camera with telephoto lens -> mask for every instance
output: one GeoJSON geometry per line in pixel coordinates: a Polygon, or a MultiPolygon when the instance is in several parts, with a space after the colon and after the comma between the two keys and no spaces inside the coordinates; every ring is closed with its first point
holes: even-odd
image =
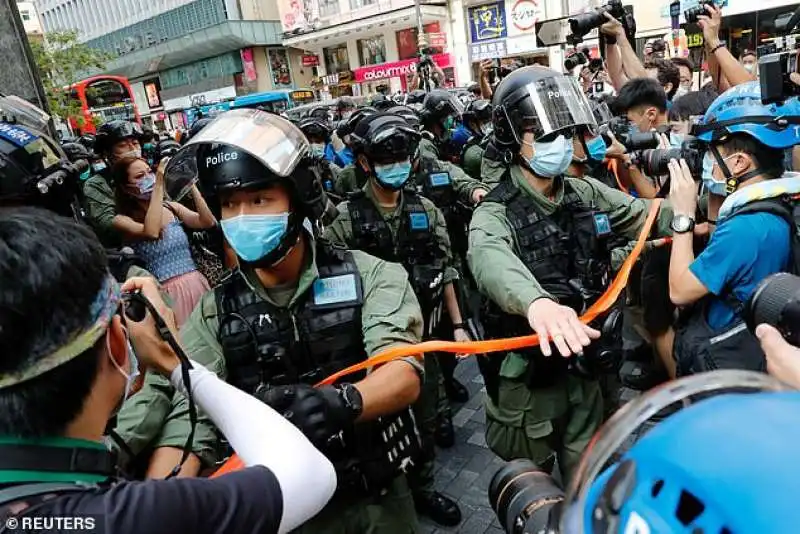
{"type": "Polygon", "coordinates": [[[707,10],[706,11],[706,6],[711,6],[713,7],[717,4],[712,0],[700,0],[697,5],[691,7],[684,11],[684,16],[687,24],[697,24],[699,16],[708,16],[709,14],[707,10]]]}
{"type": "Polygon", "coordinates": [[[539,533],[544,534],[557,534],[559,530],[559,521],[565,493],[554,481],[549,473],[556,459],[552,457],[547,463],[551,466],[544,470],[528,459],[513,460],[499,469],[490,482],[488,494],[490,503],[497,516],[501,526],[509,534],[539,533]]]}
{"type": "Polygon", "coordinates": [[[598,133],[602,135],[608,146],[611,142],[609,132],[621,143],[625,146],[628,152],[633,152],[657,148],[660,142],[657,132],[632,132],[630,123],[625,117],[617,116],[609,120],[607,124],[599,126],[598,133]]]}
{"type": "MultiPolygon", "coordinates": [[[[605,15],[606,12],[622,23],[626,30],[626,34],[632,33],[628,30],[631,24],[635,27],[635,23],[625,10],[621,0],[610,0],[608,3],[588,13],[583,13],[567,19],[570,27],[571,34],[567,36],[567,43],[576,44],[582,41],[583,37],[590,33],[594,29],[598,28],[608,21],[605,15]]],[[[633,32],[635,35],[635,28],[633,32]]]]}
{"type": "Polygon", "coordinates": [[[800,72],[800,50],[796,49],[767,55],[758,59],[759,78],[762,102],[766,104],[781,102],[789,98],[800,95],[800,87],[790,80],[790,74],[800,72]]]}
{"type": "Polygon", "coordinates": [[[764,279],[756,288],[745,306],[743,316],[748,327],[752,333],[758,325],[763,323],[771,325],[781,332],[785,340],[793,346],[800,347],[800,277],[786,272],[771,275],[764,279]]]}
{"type": "Polygon", "coordinates": [[[588,60],[586,54],[582,51],[576,51],[570,55],[565,58],[564,63],[564,67],[566,71],[571,71],[578,66],[587,64],[588,60]]]}
{"type": "Polygon", "coordinates": [[[634,155],[633,159],[638,168],[646,175],[651,176],[661,176],[669,174],[669,169],[668,164],[672,159],[679,160],[684,159],[687,163],[693,177],[698,181],[702,172],[702,163],[705,150],[695,138],[686,138],[679,148],[659,149],[653,149],[643,150],[634,155]]]}

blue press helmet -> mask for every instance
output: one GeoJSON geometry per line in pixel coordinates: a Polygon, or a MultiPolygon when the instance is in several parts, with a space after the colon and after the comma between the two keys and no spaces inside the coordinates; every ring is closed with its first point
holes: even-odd
{"type": "Polygon", "coordinates": [[[800,439],[800,392],[790,391],[771,377],[746,377],[755,374],[742,371],[717,371],[710,377],[697,376],[676,381],[678,385],[666,385],[641,398],[643,402],[614,418],[617,425],[607,424],[593,440],[567,493],[567,513],[562,517],[561,531],[568,533],[602,533],[681,534],[750,534],[790,532],[800,523],[800,508],[795,497],[800,493],[800,464],[797,460],[797,444],[800,439]],[[630,423],[641,421],[666,405],[658,399],[693,398],[706,395],[714,390],[722,394],[701,401],[668,417],[649,430],[612,466],[603,470],[614,449],[629,438],[630,423]],[[726,382],[725,387],[717,388],[714,382],[726,382]],[[732,386],[731,376],[740,386],[732,386]],[[685,396],[681,389],[692,390],[685,396]]]}
{"type": "Polygon", "coordinates": [[[737,133],[749,135],[764,145],[776,149],[786,149],[800,143],[800,104],[797,98],[789,99],[783,103],[766,105],[762,103],[759,81],[751,81],[731,88],[716,98],[707,111],[699,125],[693,130],[699,140],[709,143],[723,141],[726,136],[737,133]]]}

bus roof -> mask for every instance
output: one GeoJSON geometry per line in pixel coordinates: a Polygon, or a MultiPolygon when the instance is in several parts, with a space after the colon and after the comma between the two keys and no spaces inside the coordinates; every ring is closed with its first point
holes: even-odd
{"type": "Polygon", "coordinates": [[[246,95],[236,97],[233,102],[233,108],[249,106],[265,103],[289,99],[290,90],[274,90],[265,92],[246,95]]]}

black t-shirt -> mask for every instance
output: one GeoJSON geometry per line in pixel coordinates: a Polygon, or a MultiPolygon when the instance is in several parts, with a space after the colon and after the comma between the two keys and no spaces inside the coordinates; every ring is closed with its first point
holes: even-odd
{"type": "MultiPolygon", "coordinates": [[[[92,533],[127,534],[225,534],[277,534],[283,511],[283,500],[278,480],[270,470],[260,465],[211,479],[192,478],[123,482],[109,488],[67,493],[34,506],[18,515],[21,526],[23,517],[40,518],[73,517],[95,518],[94,530],[83,530],[92,533]]],[[[49,529],[45,532],[63,532],[49,529]]]]}

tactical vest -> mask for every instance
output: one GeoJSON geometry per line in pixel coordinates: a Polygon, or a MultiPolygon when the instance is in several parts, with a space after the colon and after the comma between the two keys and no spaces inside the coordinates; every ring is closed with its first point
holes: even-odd
{"type": "Polygon", "coordinates": [[[420,304],[425,321],[424,336],[428,337],[435,331],[441,317],[443,302],[443,276],[447,261],[437,245],[431,221],[419,196],[414,191],[403,191],[401,220],[396,240],[389,225],[381,215],[370,198],[363,191],[350,196],[348,206],[353,232],[350,247],[361,250],[384,260],[402,264],[409,274],[409,280],[420,304]]]}
{"type": "MultiPolygon", "coordinates": [[[[506,208],[506,215],[515,234],[516,254],[545,291],[556,297],[561,304],[571,307],[579,314],[598,298],[609,284],[611,271],[608,239],[612,234],[607,214],[584,203],[570,184],[570,180],[564,180],[564,199],[553,215],[545,215],[529,196],[523,192],[506,176],[499,186],[487,195],[483,201],[503,204],[506,208]]],[[[505,337],[531,334],[527,318],[505,314],[496,304],[486,301],[483,315],[485,326],[491,337],[505,337]]],[[[531,362],[528,379],[530,387],[547,387],[567,371],[569,364],[565,358],[544,358],[538,349],[526,350],[531,362]]]]}
{"type": "MultiPolygon", "coordinates": [[[[257,296],[240,273],[236,272],[214,289],[220,317],[219,338],[225,358],[229,383],[259,398],[266,389],[274,386],[303,383],[313,385],[335,372],[368,359],[363,341],[361,315],[363,293],[361,276],[349,251],[321,244],[317,248],[317,266],[319,274],[312,287],[292,309],[278,307],[257,296]]],[[[413,416],[408,408],[396,414],[353,426],[329,441],[322,451],[333,463],[337,472],[340,490],[373,492],[386,487],[399,473],[405,462],[418,452],[418,436],[413,416]]],[[[354,381],[364,378],[360,372],[347,378],[354,381]]]]}
{"type": "Polygon", "coordinates": [[[430,200],[439,208],[444,212],[449,210],[457,201],[452,177],[447,169],[440,165],[438,161],[434,159],[424,157],[420,159],[420,169],[412,178],[407,187],[413,189],[417,194],[430,200]]]}

